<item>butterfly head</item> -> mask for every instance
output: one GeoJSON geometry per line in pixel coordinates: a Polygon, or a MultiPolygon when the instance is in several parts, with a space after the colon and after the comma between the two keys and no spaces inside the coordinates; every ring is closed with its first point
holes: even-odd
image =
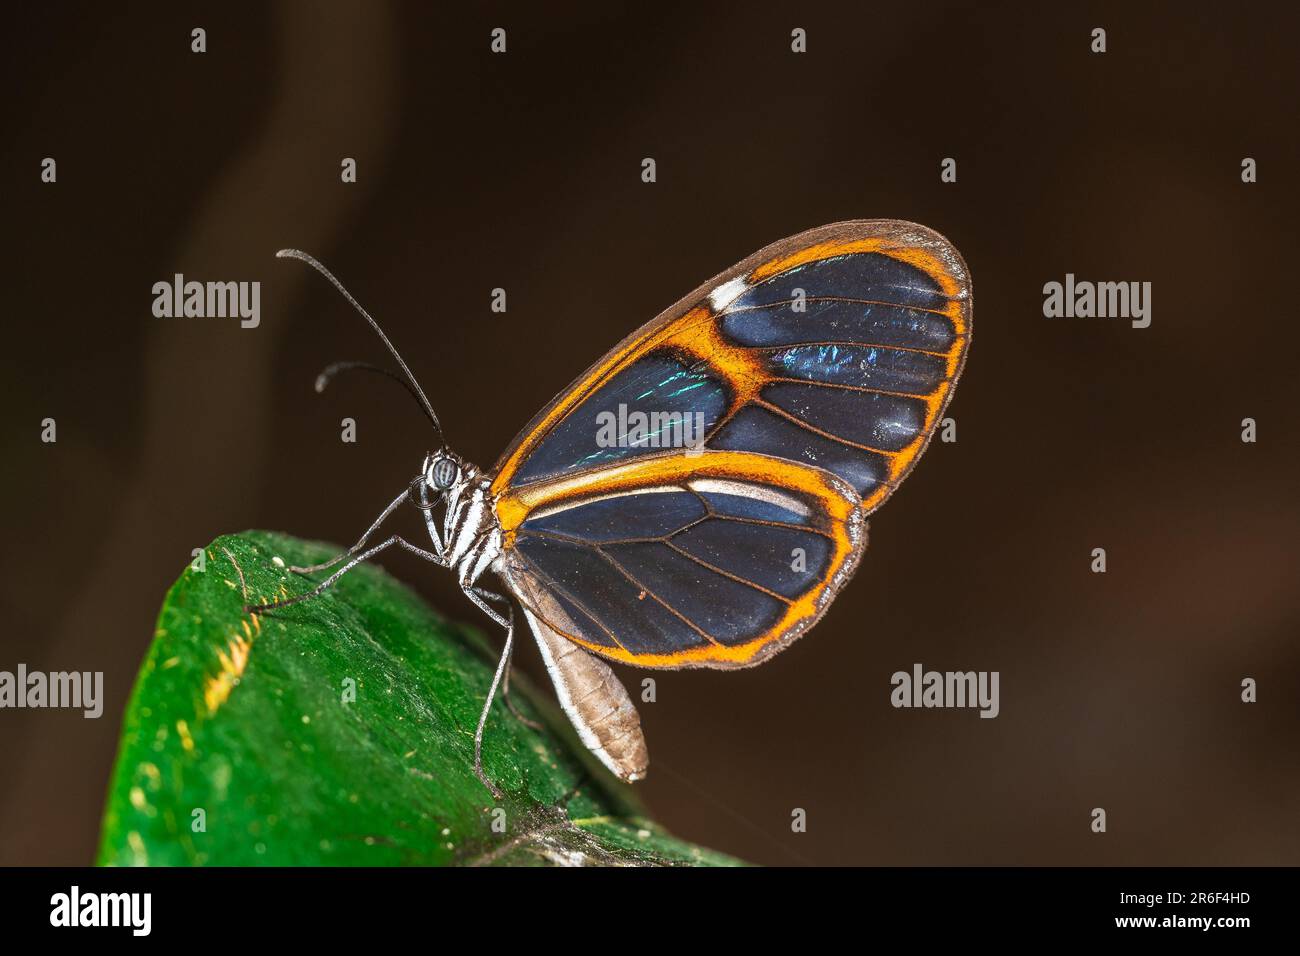
{"type": "Polygon", "coordinates": [[[415,480],[420,487],[418,497],[425,501],[443,500],[453,505],[460,497],[463,489],[477,482],[481,476],[478,469],[447,448],[425,454],[420,476],[415,480]]]}
{"type": "Polygon", "coordinates": [[[436,495],[443,495],[460,481],[464,468],[459,458],[448,450],[444,450],[426,455],[422,474],[426,489],[436,495]]]}

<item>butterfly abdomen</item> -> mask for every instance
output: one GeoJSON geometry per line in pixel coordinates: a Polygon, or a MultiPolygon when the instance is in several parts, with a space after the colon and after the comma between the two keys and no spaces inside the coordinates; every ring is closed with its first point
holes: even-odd
{"type": "Polygon", "coordinates": [[[562,708],[573,724],[584,744],[620,779],[630,782],[644,778],[648,768],[648,752],[638,713],[627,692],[607,663],[572,643],[525,609],[562,708]]]}

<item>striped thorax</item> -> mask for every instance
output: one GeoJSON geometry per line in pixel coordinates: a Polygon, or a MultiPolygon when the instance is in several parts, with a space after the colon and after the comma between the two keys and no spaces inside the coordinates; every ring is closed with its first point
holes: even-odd
{"type": "Polygon", "coordinates": [[[448,564],[456,572],[458,581],[462,587],[471,586],[493,563],[501,554],[501,532],[490,498],[489,481],[476,466],[466,463],[461,465],[459,478],[447,491],[443,533],[448,564]]]}

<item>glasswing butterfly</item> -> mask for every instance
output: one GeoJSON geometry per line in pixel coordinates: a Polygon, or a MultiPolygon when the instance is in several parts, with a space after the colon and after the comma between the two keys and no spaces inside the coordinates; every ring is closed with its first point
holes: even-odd
{"type": "Polygon", "coordinates": [[[307,594],[245,609],[257,613],[314,597],[356,565],[395,544],[453,572],[466,596],[506,631],[506,640],[475,735],[475,773],[495,795],[480,760],[484,726],[497,689],[506,697],[517,603],[539,646],[563,709],[586,746],[623,781],[646,774],[649,757],[636,708],[606,660],[650,668],[744,668],[768,660],[812,627],[853,573],[866,546],[866,517],[893,493],[923,453],[952,395],[970,344],[973,302],[969,273],[958,251],[928,227],[889,219],[830,224],[774,243],[704,284],[625,339],[579,377],[525,427],[491,470],[484,472],[446,447],[437,417],[416,379],[377,323],[320,263],[295,249],[277,253],[306,261],[332,282],[380,336],[403,374],[359,362],[335,363],[317,378],[317,392],[338,372],[359,369],[394,377],[417,399],[437,437],[418,474],[350,550],[323,564],[293,570],[307,574],[347,562],[307,594]],[[421,511],[433,546],[423,549],[396,535],[367,547],[380,524],[408,499],[421,511]],[[480,586],[489,571],[501,582],[505,595],[480,586]]]}

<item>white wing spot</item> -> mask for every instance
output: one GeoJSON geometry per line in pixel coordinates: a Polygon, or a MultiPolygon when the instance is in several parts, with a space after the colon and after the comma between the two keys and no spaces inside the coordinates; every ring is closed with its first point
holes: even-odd
{"type": "Polygon", "coordinates": [[[803,517],[809,517],[813,512],[805,503],[772,487],[728,480],[703,478],[693,480],[689,483],[691,488],[702,493],[712,492],[740,496],[762,501],[785,509],[803,517]]]}
{"type": "Polygon", "coordinates": [[[738,276],[722,284],[712,291],[709,296],[710,305],[715,312],[720,312],[747,290],[748,284],[743,276],[738,276]]]}

